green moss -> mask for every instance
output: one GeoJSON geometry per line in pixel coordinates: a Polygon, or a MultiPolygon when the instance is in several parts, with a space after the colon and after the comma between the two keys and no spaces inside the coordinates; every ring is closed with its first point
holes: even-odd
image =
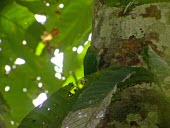
{"type": "Polygon", "coordinates": [[[138,124],[141,122],[142,118],[140,115],[141,114],[136,114],[130,113],[132,114],[127,115],[126,121],[129,125],[130,124],[133,122],[137,122],[135,123],[138,124]]]}
{"type": "Polygon", "coordinates": [[[167,102],[163,94],[161,93],[156,91],[151,88],[150,89],[142,88],[137,88],[134,87],[126,89],[122,92],[121,98],[116,101],[113,101],[108,108],[106,112],[106,116],[105,117],[99,125],[98,128],[104,128],[102,127],[111,128],[138,128],[136,127],[145,128],[166,128],[170,125],[169,121],[170,117],[170,112],[169,107],[170,109],[170,103],[167,102]]]}

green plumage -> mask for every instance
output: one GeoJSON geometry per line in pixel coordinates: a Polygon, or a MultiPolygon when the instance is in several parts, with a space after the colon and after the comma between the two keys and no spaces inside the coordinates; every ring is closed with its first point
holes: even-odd
{"type": "Polygon", "coordinates": [[[98,70],[99,62],[99,58],[97,50],[92,46],[91,45],[88,49],[84,58],[84,76],[89,75],[97,71],[98,70]]]}

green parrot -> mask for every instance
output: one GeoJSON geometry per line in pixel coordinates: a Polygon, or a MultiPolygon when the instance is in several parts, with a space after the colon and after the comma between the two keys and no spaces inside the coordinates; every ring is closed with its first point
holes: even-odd
{"type": "Polygon", "coordinates": [[[84,67],[84,76],[89,75],[97,71],[99,66],[99,58],[97,50],[95,47],[91,45],[88,49],[84,58],[84,63],[83,61],[84,67]]]}

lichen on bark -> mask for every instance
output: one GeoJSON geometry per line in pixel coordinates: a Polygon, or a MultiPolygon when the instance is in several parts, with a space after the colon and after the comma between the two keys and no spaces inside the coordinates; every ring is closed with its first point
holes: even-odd
{"type": "Polygon", "coordinates": [[[92,45],[98,49],[100,58],[99,66],[99,70],[113,65],[116,66],[140,66],[144,67],[149,68],[146,61],[143,57],[143,52],[145,51],[146,47],[149,48],[150,54],[148,53],[151,58],[151,62],[150,60],[152,70],[159,79],[159,76],[162,80],[159,86],[152,86],[148,90],[147,85],[143,84],[144,88],[140,88],[141,85],[134,87],[125,89],[122,94],[119,100],[111,102],[106,112],[106,116],[101,121],[98,125],[98,128],[129,128],[133,127],[152,128],[166,128],[170,126],[169,119],[170,121],[170,102],[169,104],[170,98],[169,92],[170,88],[170,67],[169,69],[170,61],[170,5],[170,1],[166,1],[162,2],[154,0],[148,2],[143,0],[141,0],[142,4],[138,4],[134,3],[129,7],[130,4],[126,3],[127,4],[114,5],[114,1],[112,6],[108,6],[105,4],[106,0],[95,0],[94,5],[92,41],[92,45]],[[159,88],[157,90],[154,88],[159,88]]]}
{"type": "Polygon", "coordinates": [[[137,65],[144,66],[143,58],[141,60],[141,53],[143,48],[149,45],[157,54],[165,59],[166,59],[170,56],[166,54],[170,52],[169,47],[170,38],[168,38],[170,32],[169,17],[168,12],[170,12],[170,2],[153,3],[140,5],[136,4],[132,4],[133,8],[130,7],[125,10],[126,6],[107,6],[99,1],[95,1],[94,9],[93,22],[93,34],[92,43],[100,52],[101,50],[105,51],[105,60],[101,60],[105,65],[101,64],[101,69],[111,65],[125,65],[132,66],[137,65]],[[129,48],[134,45],[138,47],[129,48]],[[107,60],[110,60],[109,65],[107,60]]]}
{"type": "Polygon", "coordinates": [[[98,127],[96,128],[132,128],[130,127],[137,128],[166,128],[170,125],[169,121],[170,117],[169,116],[170,112],[169,107],[170,109],[170,105],[162,94],[156,91],[151,88],[144,88],[133,87],[126,89],[122,92],[121,96],[118,100],[114,101],[108,106],[105,117],[101,121],[98,125],[98,127]]]}

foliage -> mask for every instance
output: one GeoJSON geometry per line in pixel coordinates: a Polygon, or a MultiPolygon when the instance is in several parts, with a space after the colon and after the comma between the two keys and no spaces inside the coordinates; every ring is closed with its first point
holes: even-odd
{"type": "Polygon", "coordinates": [[[8,120],[6,119],[7,124],[10,124],[12,119],[15,123],[12,127],[16,127],[21,120],[33,107],[32,100],[38,96],[42,92],[48,91],[48,95],[52,94],[56,90],[60,88],[65,82],[69,82],[69,80],[75,81],[83,75],[82,68],[82,61],[85,51],[80,54],[72,51],[72,47],[78,47],[81,45],[83,46],[89,35],[91,31],[91,12],[92,0],[83,1],[85,0],[74,0],[70,1],[66,0],[54,1],[49,0],[45,1],[39,0],[6,0],[0,2],[0,59],[1,57],[0,66],[0,80],[0,91],[10,108],[11,115],[8,120]],[[65,81],[57,79],[54,75],[55,75],[54,66],[49,60],[54,56],[53,53],[56,48],[61,50],[59,51],[64,53],[64,65],[62,74],[66,79],[65,81]],[[40,37],[45,31],[51,33],[54,28],[57,28],[59,34],[58,36],[54,36],[52,40],[43,48],[40,56],[35,56],[35,51],[38,45],[42,40],[40,37]],[[47,19],[44,25],[36,21],[35,14],[45,15],[47,19]],[[14,63],[17,58],[21,58],[25,60],[26,63],[22,65],[18,65],[14,64],[14,63]],[[6,73],[4,68],[7,64],[11,69],[9,73],[6,73]],[[39,82],[44,83],[42,89],[37,86],[39,82]],[[9,85],[10,89],[7,93],[4,89],[9,85]],[[58,8],[61,3],[64,5],[64,8],[58,8]],[[36,79],[39,75],[42,79],[39,81],[36,79]],[[70,70],[75,77],[70,77],[70,70]],[[23,89],[27,89],[27,92],[23,92],[23,89]],[[23,41],[27,43],[25,46],[23,43],[23,41]]]}
{"type": "Polygon", "coordinates": [[[29,128],[33,126],[38,128],[43,127],[56,127],[56,128],[60,126],[61,124],[61,122],[69,111],[72,105],[75,101],[75,98],[69,97],[70,93],[69,92],[71,87],[72,89],[73,85],[74,84],[70,84],[60,89],[55,93],[52,94],[49,98],[49,99],[44,102],[43,105],[41,105],[36,108],[24,119],[23,123],[20,124],[19,128],[29,128]]]}
{"type": "MultiPolygon", "coordinates": [[[[29,127],[34,126],[34,128],[39,128],[44,127],[42,128],[53,127],[60,128],[63,121],[62,128],[68,127],[72,128],[79,127],[85,128],[90,127],[95,127],[97,121],[104,116],[104,112],[107,106],[110,102],[112,98],[112,94],[116,100],[115,94],[119,91],[129,86],[136,85],[134,84],[145,82],[154,82],[154,75],[148,70],[144,68],[122,67],[111,67],[95,74],[95,76],[100,76],[96,80],[92,81],[90,79],[91,76],[85,77],[86,81],[90,81],[86,87],[81,90],[78,90],[75,95],[70,95],[69,90],[72,84],[60,89],[50,96],[48,100],[38,107],[34,109],[31,113],[27,115],[21,123],[19,128],[25,128],[29,127]]],[[[94,78],[94,73],[93,76],[94,78]]]]}
{"type": "Polygon", "coordinates": [[[97,71],[99,67],[99,58],[98,53],[95,48],[92,47],[92,44],[88,49],[84,58],[83,64],[84,66],[84,76],[89,75],[97,71]]]}
{"type": "MultiPolygon", "coordinates": [[[[58,0],[28,0],[5,0],[0,3],[0,59],[1,57],[0,66],[1,75],[0,73],[0,95],[0,113],[2,117],[0,121],[0,126],[5,128],[10,127],[16,127],[20,124],[19,128],[25,128],[34,126],[35,128],[44,127],[76,127],[81,125],[82,127],[93,126],[102,117],[106,107],[110,102],[112,97],[115,101],[119,96],[119,92],[128,86],[132,86],[138,83],[147,82],[154,82],[155,80],[153,73],[144,68],[116,67],[112,67],[97,73],[98,58],[96,53],[87,54],[87,69],[84,71],[88,73],[82,80],[85,88],[79,90],[75,90],[76,93],[74,95],[70,92],[79,85],[78,81],[83,75],[83,57],[86,52],[88,45],[84,46],[84,50],[81,54],[71,51],[73,47],[83,46],[86,41],[91,31],[92,9],[92,0],[58,0]],[[64,67],[61,75],[67,79],[65,80],[57,79],[55,76],[54,66],[50,61],[56,48],[57,49],[64,53],[64,67]],[[42,92],[48,92],[49,98],[41,105],[35,108],[33,106],[31,102],[35,98],[42,92]],[[35,18],[35,14],[45,15],[47,18],[46,24],[37,22],[35,18]],[[21,66],[14,63],[17,58],[22,58],[27,62],[21,66]],[[51,35],[52,39],[45,40],[41,37],[47,33],[51,35]],[[87,70],[91,70],[90,64],[95,64],[91,73],[87,70]],[[10,71],[4,70],[5,66],[11,68],[10,71]],[[38,87],[38,83],[43,83],[43,87],[38,87]],[[7,86],[9,90],[4,90],[7,86]],[[86,119],[86,114],[90,115],[86,119]],[[59,6],[63,4],[64,8],[59,6]],[[35,54],[37,50],[39,54],[35,54]],[[40,80],[36,79],[40,76],[40,80]],[[63,85],[68,85],[62,88],[63,85]],[[72,123],[74,121],[77,123],[72,123]]],[[[154,53],[150,48],[146,48],[143,52],[143,58],[154,73],[161,74],[168,68],[166,62],[154,53]],[[159,64],[160,69],[157,68],[155,64],[159,64]]],[[[130,1],[125,1],[123,0],[121,6],[127,5],[130,1]]],[[[104,0],[107,2],[113,2],[110,0],[104,0]]],[[[142,0],[140,4],[147,2],[142,0]]],[[[160,78],[165,76],[155,76],[160,78]]]]}

